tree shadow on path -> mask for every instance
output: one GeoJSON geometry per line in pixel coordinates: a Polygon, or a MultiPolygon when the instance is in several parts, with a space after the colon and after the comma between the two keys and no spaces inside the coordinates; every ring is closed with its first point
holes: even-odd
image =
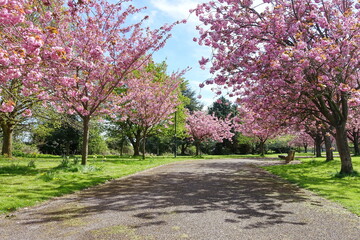
{"type": "Polygon", "coordinates": [[[137,220],[132,227],[139,228],[144,226],[166,224],[165,216],[170,216],[174,214],[198,214],[222,211],[225,217],[223,221],[230,224],[253,218],[257,219],[256,223],[249,223],[245,228],[265,228],[276,224],[283,223],[298,225],[305,225],[306,223],[298,221],[288,221],[284,218],[295,213],[282,208],[284,204],[304,201],[308,199],[297,187],[279,179],[263,170],[242,162],[233,162],[229,161],[219,162],[208,162],[165,166],[156,170],[118,180],[113,181],[101,186],[95,187],[80,193],[75,196],[69,196],[67,200],[74,202],[81,203],[81,207],[67,206],[36,213],[25,224],[36,224],[63,221],[65,216],[72,219],[88,217],[93,217],[100,214],[117,214],[137,220]]]}

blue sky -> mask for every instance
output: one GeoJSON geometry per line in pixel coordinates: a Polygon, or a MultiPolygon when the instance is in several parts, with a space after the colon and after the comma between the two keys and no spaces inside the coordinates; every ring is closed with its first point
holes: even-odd
{"type": "Polygon", "coordinates": [[[198,61],[203,57],[210,56],[211,52],[210,48],[200,46],[192,40],[193,38],[198,36],[195,26],[200,24],[194,14],[190,15],[189,10],[195,8],[198,4],[207,0],[150,0],[146,1],[136,0],[131,3],[138,7],[145,6],[148,8],[142,12],[142,15],[149,15],[150,18],[148,24],[152,27],[159,27],[166,23],[171,23],[178,20],[187,19],[189,23],[176,26],[172,33],[172,38],[168,40],[166,46],[158,52],[153,55],[156,62],[167,61],[169,72],[181,70],[191,66],[191,70],[186,73],[185,79],[189,81],[191,89],[197,93],[202,95],[201,102],[207,106],[214,102],[220,96],[216,96],[211,90],[211,86],[207,86],[200,91],[199,84],[212,77],[207,70],[201,70],[198,61]]]}

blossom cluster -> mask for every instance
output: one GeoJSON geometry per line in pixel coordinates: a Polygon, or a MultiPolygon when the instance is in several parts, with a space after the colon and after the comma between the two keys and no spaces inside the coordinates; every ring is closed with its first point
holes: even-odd
{"type": "Polygon", "coordinates": [[[318,111],[318,107],[321,103],[314,101],[313,96],[336,96],[342,94],[348,96],[350,106],[357,106],[360,102],[358,87],[360,36],[360,13],[357,9],[359,4],[346,0],[306,1],[266,0],[260,5],[247,0],[241,1],[223,0],[200,4],[196,9],[192,10],[204,24],[198,28],[201,37],[193,39],[200,44],[213,48],[213,58],[202,58],[199,63],[203,66],[210,64],[210,72],[215,75],[214,80],[205,84],[216,84],[223,87],[232,96],[238,96],[239,103],[258,109],[267,108],[276,115],[281,111],[311,109],[318,111]]]}
{"type": "Polygon", "coordinates": [[[206,114],[205,112],[200,111],[196,111],[189,115],[186,121],[186,128],[188,133],[189,133],[193,140],[200,142],[207,141],[214,141],[221,142],[225,139],[231,140],[234,134],[231,130],[233,129],[233,125],[229,119],[224,119],[226,120],[219,119],[213,115],[206,114]]]}
{"type": "Polygon", "coordinates": [[[168,124],[171,117],[171,114],[175,112],[177,107],[180,103],[178,98],[179,94],[179,87],[182,81],[181,78],[184,72],[174,73],[169,76],[165,73],[161,79],[157,79],[156,75],[159,73],[154,70],[150,70],[146,68],[143,68],[127,80],[126,88],[126,95],[123,99],[124,104],[118,109],[117,114],[122,117],[122,121],[127,120],[139,126],[147,132],[149,131],[159,124],[166,125],[168,124]]]}

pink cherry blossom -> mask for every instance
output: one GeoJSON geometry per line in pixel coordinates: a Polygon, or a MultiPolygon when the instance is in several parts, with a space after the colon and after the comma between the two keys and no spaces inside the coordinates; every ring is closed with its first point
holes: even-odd
{"type": "Polygon", "coordinates": [[[25,109],[23,113],[21,114],[25,117],[31,117],[32,115],[32,111],[29,109],[25,109]]]}
{"type": "Polygon", "coordinates": [[[353,171],[351,159],[346,137],[345,128],[350,106],[354,107],[359,104],[357,91],[358,87],[360,43],[360,14],[353,0],[301,0],[297,1],[275,0],[265,0],[262,5],[254,1],[219,0],[201,4],[193,11],[199,18],[203,25],[197,27],[201,36],[197,40],[198,44],[212,47],[214,55],[205,57],[200,61],[209,67],[209,72],[215,75],[214,83],[220,86],[228,88],[232,94],[238,96],[238,103],[263,116],[276,116],[283,119],[286,124],[290,124],[296,116],[312,115],[321,121],[328,123],[336,132],[336,140],[341,160],[341,173],[349,173],[353,171]],[[212,59],[207,63],[202,60],[207,58],[212,59]],[[266,8],[257,7],[261,5],[266,8]]]}
{"type": "Polygon", "coordinates": [[[15,108],[14,106],[14,102],[10,101],[6,102],[3,102],[0,107],[0,111],[1,111],[5,113],[13,112],[14,108],[15,108]]]}
{"type": "Polygon", "coordinates": [[[201,111],[196,111],[189,115],[186,121],[186,128],[188,133],[192,138],[195,141],[197,150],[196,155],[199,155],[199,147],[201,142],[208,141],[212,141],[221,142],[225,139],[231,140],[234,134],[232,131],[233,125],[229,119],[224,119],[226,120],[219,119],[212,115],[207,114],[201,111]]]}
{"type": "MultiPolygon", "coordinates": [[[[127,83],[127,89],[121,105],[117,108],[116,112],[118,116],[118,121],[126,121],[132,125],[137,127],[141,139],[146,140],[147,136],[156,130],[157,127],[161,125],[165,127],[173,123],[169,120],[173,117],[173,113],[177,110],[177,106],[181,103],[178,97],[180,93],[180,85],[182,81],[181,77],[186,70],[169,75],[165,75],[158,79],[156,75],[160,74],[155,70],[148,69],[147,67],[144,67],[134,74],[129,76],[127,83]]],[[[147,64],[153,64],[152,62],[147,64]]]]}
{"type": "Polygon", "coordinates": [[[53,38],[45,40],[45,44],[51,43],[52,46],[44,56],[49,66],[46,72],[50,76],[43,82],[42,87],[48,90],[52,104],[61,112],[73,112],[82,118],[84,130],[82,164],[86,164],[89,128],[89,122],[94,116],[109,115],[111,111],[117,111],[124,102],[124,94],[118,93],[117,89],[129,86],[136,89],[138,85],[131,85],[131,78],[129,74],[141,68],[150,57],[151,53],[161,48],[170,36],[169,32],[178,22],[166,25],[158,29],[143,28],[143,23],[148,17],[144,18],[138,22],[134,22],[133,17],[140,13],[142,9],[137,8],[129,4],[130,0],[121,0],[114,3],[105,0],[79,1],[68,1],[68,8],[61,17],[54,19],[57,23],[57,28],[49,27],[47,28],[53,38]]]}

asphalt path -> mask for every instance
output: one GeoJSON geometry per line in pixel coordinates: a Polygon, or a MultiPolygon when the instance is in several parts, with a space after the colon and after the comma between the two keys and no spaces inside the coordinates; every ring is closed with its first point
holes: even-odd
{"type": "Polygon", "coordinates": [[[0,216],[0,239],[6,240],[77,239],[92,240],[90,239],[151,240],[161,239],[165,240],[180,239],[207,240],[310,240],[314,239],[325,240],[360,240],[360,218],[334,203],[299,188],[257,167],[263,165],[281,163],[277,161],[230,159],[228,160],[203,160],[180,162],[159,167],[124,178],[115,180],[77,193],[54,199],[37,206],[19,210],[10,217],[0,216]]]}

